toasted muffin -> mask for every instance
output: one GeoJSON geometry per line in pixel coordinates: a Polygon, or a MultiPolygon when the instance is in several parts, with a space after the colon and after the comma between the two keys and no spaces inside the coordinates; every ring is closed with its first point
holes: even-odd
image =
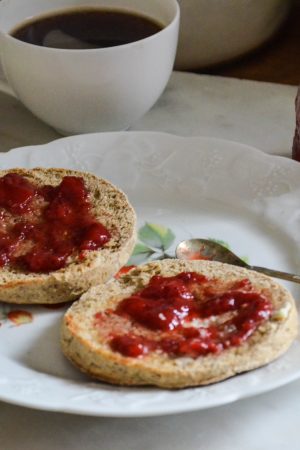
{"type": "MultiPolygon", "coordinates": [[[[219,381],[240,373],[254,369],[269,363],[285,352],[296,337],[298,325],[297,313],[294,300],[286,289],[271,278],[256,272],[217,262],[198,261],[161,260],[137,267],[119,279],[102,286],[93,287],[71,306],[63,318],[61,338],[62,351],[75,366],[91,377],[107,382],[120,385],[152,385],[164,388],[180,388],[208,384],[219,381]],[[132,305],[137,295],[147,287],[153,276],[172,277],[189,271],[205,277],[210,286],[216,285],[208,300],[210,301],[222,294],[222,290],[234,292],[236,286],[246,284],[249,292],[253,292],[265,299],[270,308],[269,312],[249,337],[238,344],[197,354],[167,352],[157,347],[152,351],[132,357],[112,345],[115,336],[125,336],[129,334],[152,340],[157,343],[163,336],[168,334],[139,322],[127,315],[126,302],[122,314],[118,313],[125,300],[133,297],[132,305]]],[[[207,319],[212,321],[214,317],[207,319]]]]}
{"type": "MultiPolygon", "coordinates": [[[[26,267],[5,264],[0,267],[0,301],[11,303],[36,304],[51,304],[64,302],[76,299],[92,286],[106,282],[126,263],[134,247],[136,234],[136,215],[125,194],[109,182],[92,174],[88,173],[64,169],[51,168],[47,169],[43,168],[23,169],[18,168],[0,172],[1,178],[10,173],[16,174],[21,176],[38,187],[50,186],[55,187],[59,185],[64,177],[79,177],[83,179],[90,204],[90,211],[94,220],[99,221],[109,231],[110,239],[101,248],[84,250],[71,255],[64,267],[54,270],[40,272],[36,270],[32,271],[26,267]]],[[[19,221],[18,215],[14,214],[13,221],[19,221]]],[[[7,214],[0,203],[0,212],[7,214]]],[[[20,221],[24,220],[24,216],[20,216],[20,221]]],[[[1,218],[3,222],[5,226],[5,219],[1,218]]]]}

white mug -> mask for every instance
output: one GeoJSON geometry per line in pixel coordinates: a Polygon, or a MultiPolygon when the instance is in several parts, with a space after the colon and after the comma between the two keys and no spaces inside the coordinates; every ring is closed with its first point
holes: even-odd
{"type": "Polygon", "coordinates": [[[176,0],[18,0],[1,0],[0,5],[0,57],[4,72],[10,86],[23,104],[35,115],[64,135],[103,131],[117,131],[127,129],[150,109],[162,93],[168,81],[172,71],[176,53],[179,24],[179,8],[176,0]],[[149,17],[163,25],[162,30],[147,38],[127,44],[113,47],[83,50],[69,50],[43,47],[23,42],[11,36],[10,32],[26,19],[62,9],[73,8],[79,6],[93,6],[128,11],[149,17]]]}

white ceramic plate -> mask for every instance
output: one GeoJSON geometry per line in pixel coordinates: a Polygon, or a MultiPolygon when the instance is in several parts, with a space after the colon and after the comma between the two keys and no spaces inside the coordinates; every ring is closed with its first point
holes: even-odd
{"type": "MultiPolygon", "coordinates": [[[[62,139],[43,146],[20,148],[0,156],[0,168],[25,167],[65,167],[93,172],[110,180],[125,191],[136,209],[140,227],[150,224],[147,229],[156,250],[151,258],[159,257],[161,241],[169,227],[168,253],[172,254],[176,243],[182,239],[196,236],[223,240],[241,256],[248,258],[251,263],[299,273],[300,233],[300,164],[280,157],[273,157],[241,144],[206,138],[182,138],[165,134],[128,132],[87,135],[62,139]]],[[[63,357],[59,348],[59,328],[63,309],[51,310],[44,307],[23,307],[0,304],[1,319],[0,336],[0,399],[8,402],[40,409],[91,415],[121,417],[158,415],[183,412],[217,406],[273,389],[300,377],[300,341],[296,341],[284,356],[267,366],[207,387],[170,391],[151,388],[124,388],[93,382],[75,370],[63,357]]],[[[299,299],[299,289],[294,285],[286,284],[299,299]]]]}

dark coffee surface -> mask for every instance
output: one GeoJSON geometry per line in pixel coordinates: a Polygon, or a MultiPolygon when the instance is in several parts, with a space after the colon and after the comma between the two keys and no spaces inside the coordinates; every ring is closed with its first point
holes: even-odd
{"type": "Polygon", "coordinates": [[[85,9],[85,8],[76,9],[61,11],[45,16],[38,16],[30,21],[25,22],[14,29],[11,33],[12,36],[22,41],[35,45],[55,48],[70,49],[86,49],[111,47],[125,44],[146,38],[160,31],[163,27],[149,18],[128,12],[122,11],[91,8],[85,9]]]}

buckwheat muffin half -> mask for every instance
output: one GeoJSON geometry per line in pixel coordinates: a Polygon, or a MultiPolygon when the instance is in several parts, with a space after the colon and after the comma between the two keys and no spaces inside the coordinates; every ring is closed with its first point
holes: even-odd
{"type": "Polygon", "coordinates": [[[109,182],[89,173],[63,169],[49,168],[22,169],[18,168],[0,172],[0,302],[33,304],[40,303],[58,303],[76,299],[92,286],[106,282],[126,263],[134,246],[136,219],[135,213],[125,194],[109,182]]]}
{"type": "Polygon", "coordinates": [[[63,318],[61,340],[63,353],[78,368],[93,378],[120,385],[153,385],[165,388],[178,388],[209,384],[264,365],[274,360],[285,352],[296,337],[298,325],[297,313],[294,300],[287,290],[271,278],[256,272],[217,262],[201,261],[162,260],[134,268],[128,274],[103,286],[93,287],[71,306],[63,318]]]}

